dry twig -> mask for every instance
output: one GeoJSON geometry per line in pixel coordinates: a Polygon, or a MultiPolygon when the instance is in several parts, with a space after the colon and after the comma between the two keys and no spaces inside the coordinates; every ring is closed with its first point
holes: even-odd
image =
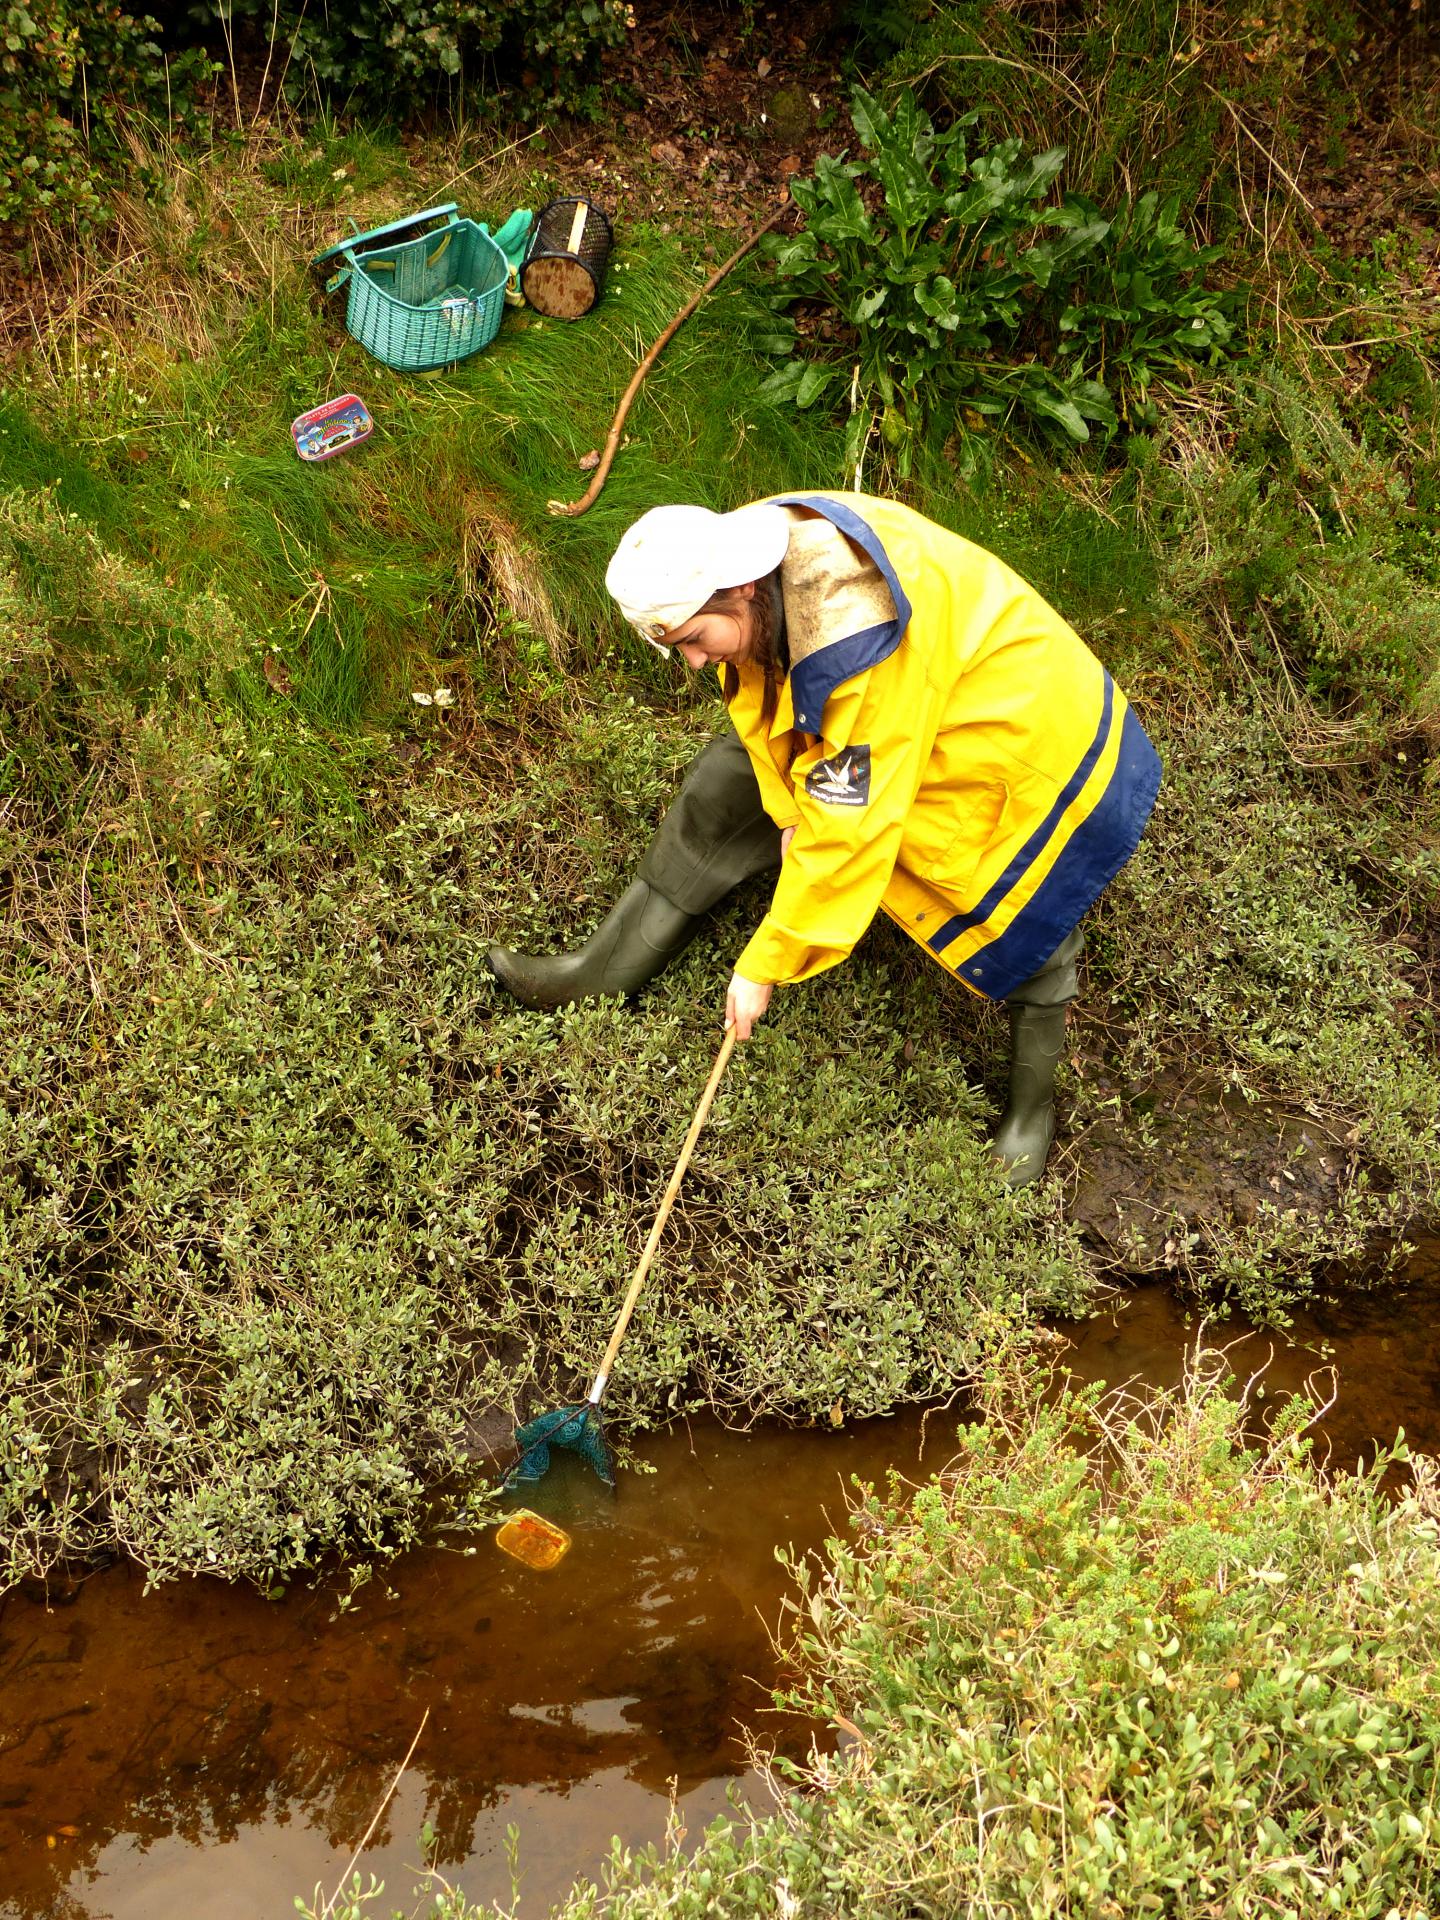
{"type": "Polygon", "coordinates": [[[327,1900],[318,1920],[327,1920],[344,1888],[346,1880],[369,1843],[384,1813],[395,1793],[422,1735],[428,1720],[430,1710],[427,1706],[408,1749],[378,1806],[363,1836],[342,1873],[334,1891],[327,1900]]]}

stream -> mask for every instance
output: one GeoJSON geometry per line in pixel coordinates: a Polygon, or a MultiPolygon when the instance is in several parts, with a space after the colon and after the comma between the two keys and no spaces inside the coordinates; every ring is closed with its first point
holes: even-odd
{"type": "MultiPolygon", "coordinates": [[[[144,1595],[143,1576],[125,1566],[91,1577],[62,1605],[13,1592],[0,1606],[0,1920],[278,1920],[318,1884],[332,1891],[429,1709],[424,1733],[361,1863],[388,1884],[376,1915],[408,1902],[427,1820],[441,1869],[476,1901],[512,1898],[506,1827],[517,1825],[522,1914],[539,1915],[578,1877],[598,1874],[614,1833],[630,1848],[663,1838],[673,1792],[680,1822],[693,1836],[737,1795],[763,1808],[769,1792],[737,1731],[742,1723],[779,1750],[803,1754],[815,1730],[775,1714],[768,1695],[779,1668],[768,1634],[787,1584],[775,1546],[812,1550],[844,1525],[847,1482],[943,1465],[959,1415],[916,1412],[839,1431],[731,1433],[698,1420],[643,1444],[649,1472],[629,1471],[613,1498],[572,1459],[560,1463],[528,1500],[573,1534],[573,1549],[552,1573],[509,1561],[486,1536],[463,1551],[436,1547],[397,1560],[342,1608],[334,1591],[298,1589],[278,1602],[211,1580],[183,1580],[144,1595]]],[[[1270,1400],[1333,1364],[1339,1392],[1322,1428],[1332,1465],[1344,1467],[1402,1426],[1415,1449],[1440,1452],[1440,1240],[1415,1253],[1403,1283],[1298,1314],[1288,1343],[1231,1320],[1213,1332],[1242,1378],[1267,1359],[1270,1400]]],[[[1080,1378],[1172,1384],[1196,1335],[1165,1287],[1130,1291],[1100,1318],[1066,1329],[1066,1362],[1080,1378]]]]}

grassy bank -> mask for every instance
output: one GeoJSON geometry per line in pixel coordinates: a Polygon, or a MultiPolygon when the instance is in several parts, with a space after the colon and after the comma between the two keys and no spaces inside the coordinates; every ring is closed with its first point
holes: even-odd
{"type": "MultiPolygon", "coordinates": [[[[411,381],[367,361],[316,297],[303,263],[353,215],[363,226],[441,198],[467,168],[466,205],[494,219],[558,186],[537,143],[487,164],[485,147],[270,131],[195,163],[165,155],[166,190],[120,205],[116,234],[20,340],[0,418],[4,756],[0,756],[1,992],[8,1012],[0,1145],[5,1573],[123,1545],[159,1575],[205,1567],[278,1583],[337,1547],[358,1553],[412,1536],[445,1484],[467,1511],[465,1465],[512,1407],[567,1394],[593,1361],[716,1041],[724,979],[763,896],[737,898],[643,1005],[532,1018],[504,1002],[480,962],[488,941],[566,942],[595,924],[719,708],[618,629],[600,588],[605,559],[636,512],[673,497],[725,506],[785,486],[842,482],[844,424],[760,401],[753,284],[735,280],[674,343],[635,411],[615,474],[591,515],[553,521],[544,502],[577,495],[632,361],[709,269],[658,227],[624,228],[604,303],[581,327],[510,315],[494,349],[453,372],[411,381]],[[367,448],[313,471],[288,450],[289,417],[346,387],[366,395],[378,424],[367,448]]],[[[1166,792],[1143,850],[1097,912],[1065,1103],[1074,1149],[1042,1193],[1007,1199],[983,1155],[1004,1075],[1001,1021],[955,994],[886,928],[848,965],[782,1002],[729,1080],[611,1394],[619,1429],[708,1403],[730,1418],[844,1419],[960,1387],[999,1338],[1084,1303],[1097,1264],[1064,1209],[1098,1127],[1146,1158],[1173,1084],[1305,1116],[1338,1150],[1321,1205],[1294,1206],[1278,1184],[1235,1213],[1179,1222],[1169,1257],[1192,1286],[1275,1315],[1323,1262],[1435,1207],[1440,1109],[1433,989],[1437,553],[1414,504],[1434,467],[1435,388],[1424,366],[1375,355],[1392,387],[1357,392],[1300,342],[1257,333],[1249,360],[1176,396],[1157,435],[1077,464],[986,441],[959,471],[944,435],[918,453],[910,492],[924,509],[1003,554],[1067,612],[1131,692],[1167,760],[1166,792]]],[[[1365,292],[1364,325],[1406,332],[1405,288],[1383,276],[1365,292]]]]}

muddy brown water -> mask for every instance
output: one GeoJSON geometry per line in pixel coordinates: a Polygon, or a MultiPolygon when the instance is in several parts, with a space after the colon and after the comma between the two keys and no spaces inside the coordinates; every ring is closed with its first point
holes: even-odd
{"type": "MultiPolygon", "coordinates": [[[[211,1581],[177,1582],[145,1596],[142,1577],[124,1568],[91,1578],[65,1606],[12,1594],[0,1609],[0,1920],[256,1920],[293,1913],[293,1895],[334,1886],[429,1708],[424,1735],[363,1860],[398,1905],[408,1904],[423,1823],[433,1824],[441,1867],[476,1900],[512,1897],[505,1829],[518,1825],[522,1914],[543,1914],[576,1877],[598,1874],[614,1833],[630,1847],[663,1837],[671,1799],[692,1836],[736,1794],[763,1807],[768,1790],[748,1761],[740,1726],[799,1754],[813,1731],[774,1715],[768,1696],[778,1669],[769,1633],[786,1586],[775,1545],[811,1550],[844,1525],[846,1484],[942,1464],[957,1416],[916,1414],[836,1432],[730,1434],[697,1422],[645,1445],[652,1474],[630,1472],[613,1499],[568,1461],[531,1498],[575,1536],[571,1554],[550,1574],[529,1571],[481,1540],[473,1554],[434,1549],[404,1558],[342,1610],[333,1593],[297,1591],[278,1603],[211,1581]]],[[[1237,1344],[1233,1365],[1244,1374],[1272,1354],[1266,1388],[1271,1399],[1333,1363],[1340,1394],[1324,1425],[1333,1464],[1346,1466],[1403,1427],[1415,1448],[1440,1452],[1440,1241],[1418,1252],[1403,1290],[1352,1295],[1299,1317],[1289,1344],[1231,1323],[1209,1337],[1237,1344]]],[[[1175,1381],[1196,1331],[1162,1287],[1133,1291],[1110,1314],[1071,1330],[1068,1362],[1084,1379],[1175,1381]]]]}

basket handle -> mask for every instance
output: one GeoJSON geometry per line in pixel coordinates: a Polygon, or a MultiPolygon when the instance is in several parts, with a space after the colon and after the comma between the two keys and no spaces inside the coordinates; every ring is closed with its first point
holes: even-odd
{"type": "Polygon", "coordinates": [[[460,218],[456,203],[445,203],[375,229],[367,230],[363,235],[351,216],[350,224],[355,227],[355,238],[363,237],[367,243],[399,244],[409,231],[438,221],[443,214],[446,228],[459,224],[460,218]]]}
{"type": "Polygon", "coordinates": [[[312,268],[318,269],[329,265],[338,258],[344,258],[353,268],[355,243],[362,241],[368,245],[381,243],[398,244],[401,237],[409,231],[444,220],[445,228],[452,228],[461,222],[456,203],[450,201],[380,227],[362,232],[352,216],[346,215],[353,232],[349,237],[322,250],[311,262],[312,268]]]}

